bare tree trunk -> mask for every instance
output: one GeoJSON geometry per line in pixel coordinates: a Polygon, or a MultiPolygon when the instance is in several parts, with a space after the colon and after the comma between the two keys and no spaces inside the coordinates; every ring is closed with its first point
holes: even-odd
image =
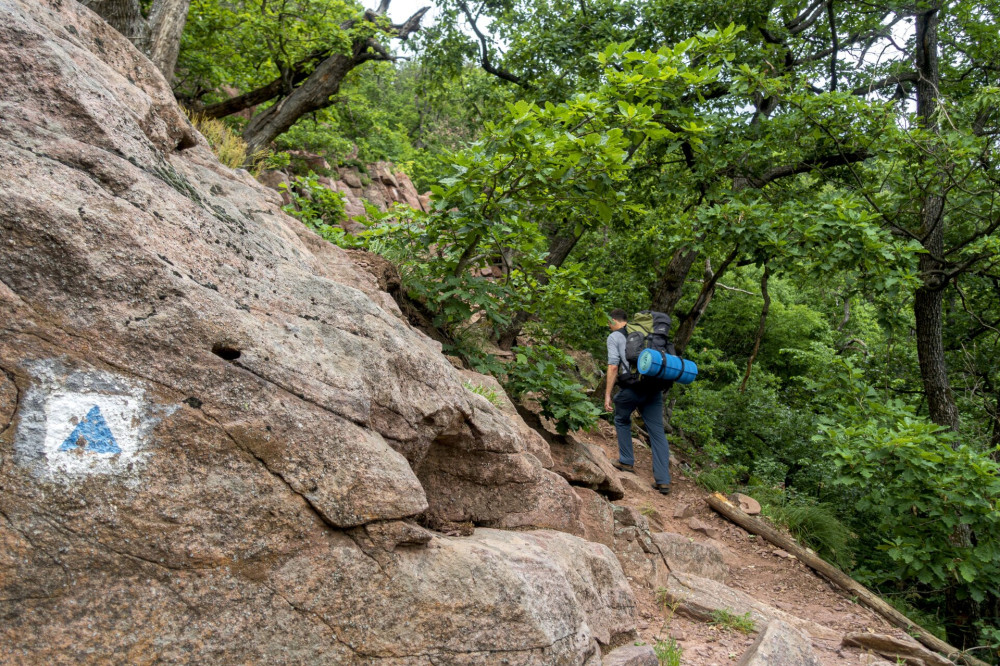
{"type": "Polygon", "coordinates": [[[151,11],[149,24],[150,28],[149,48],[148,53],[151,60],[160,70],[169,84],[171,82],[179,51],[181,38],[186,21],[191,0],[156,0],[151,11]]]}
{"type": "Polygon", "coordinates": [[[767,286],[770,275],[769,269],[769,265],[765,263],[763,275],[761,281],[761,290],[763,299],[763,303],[758,330],[755,339],[755,343],[751,354],[749,358],[746,373],[739,389],[741,394],[745,392],[752,371],[752,367],[758,353],[765,329],[766,320],[770,304],[770,298],[767,286]]]}
{"type": "Polygon", "coordinates": [[[155,0],[148,21],[142,14],[139,0],[81,0],[81,4],[88,7],[97,13],[114,28],[128,39],[141,51],[146,54],[163,74],[169,84],[171,80],[179,51],[181,37],[189,9],[190,0],[155,0]]]}
{"type": "Polygon", "coordinates": [[[141,51],[145,53],[148,46],[149,29],[146,19],[142,16],[139,0],[81,0],[81,4],[89,8],[100,16],[116,30],[127,38],[141,51]]]}

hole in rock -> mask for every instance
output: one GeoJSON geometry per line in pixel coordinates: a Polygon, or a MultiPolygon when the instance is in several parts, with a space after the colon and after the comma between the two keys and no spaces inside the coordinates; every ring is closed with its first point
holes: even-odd
{"type": "Polygon", "coordinates": [[[230,345],[222,343],[217,343],[211,349],[212,353],[227,361],[234,361],[240,358],[241,354],[240,350],[230,345]]]}

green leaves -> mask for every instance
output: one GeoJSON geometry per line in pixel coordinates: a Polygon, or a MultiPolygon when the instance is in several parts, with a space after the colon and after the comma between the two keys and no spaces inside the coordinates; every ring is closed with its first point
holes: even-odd
{"type": "Polygon", "coordinates": [[[530,393],[541,404],[543,416],[555,420],[558,433],[563,434],[571,430],[591,429],[602,411],[588,399],[581,386],[569,378],[569,373],[574,364],[564,351],[552,345],[536,345],[518,348],[514,363],[507,366],[505,386],[513,399],[518,400],[530,393]]]}
{"type": "Polygon", "coordinates": [[[914,417],[905,409],[890,410],[881,405],[882,416],[852,425],[841,424],[824,427],[816,440],[827,447],[827,458],[834,463],[837,474],[835,484],[860,490],[862,508],[878,514],[885,551],[898,567],[894,575],[902,579],[913,578],[933,587],[957,586],[967,596],[981,599],[988,592],[996,593],[996,581],[1000,579],[1000,517],[997,513],[1000,484],[998,465],[986,456],[964,445],[954,446],[954,436],[937,425],[914,417]]]}
{"type": "Polygon", "coordinates": [[[324,238],[341,246],[350,247],[356,244],[340,225],[346,218],[344,208],[343,195],[320,184],[316,173],[310,172],[307,177],[296,176],[291,184],[281,183],[281,189],[291,195],[292,202],[281,209],[297,218],[324,238]]]}

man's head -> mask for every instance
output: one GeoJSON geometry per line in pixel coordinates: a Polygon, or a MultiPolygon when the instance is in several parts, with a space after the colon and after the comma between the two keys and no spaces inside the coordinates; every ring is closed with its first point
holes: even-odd
{"type": "Polygon", "coordinates": [[[628,318],[626,313],[623,309],[617,308],[609,311],[609,328],[613,331],[619,330],[627,324],[628,318]]]}

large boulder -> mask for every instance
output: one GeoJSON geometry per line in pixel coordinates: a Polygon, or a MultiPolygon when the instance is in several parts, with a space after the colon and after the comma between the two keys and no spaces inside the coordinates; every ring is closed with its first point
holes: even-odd
{"type": "Polygon", "coordinates": [[[715,546],[711,544],[697,542],[680,534],[660,532],[652,534],[652,538],[671,572],[686,573],[714,580],[720,583],[724,583],[728,572],[728,568],[724,561],[722,552],[715,546]]]}
{"type": "Polygon", "coordinates": [[[821,666],[821,663],[813,651],[809,639],[793,627],[785,622],[776,619],[771,620],[739,661],[737,666],[821,666]]]}
{"type": "Polygon", "coordinates": [[[56,0],[0,0],[0,239],[0,599],[0,662],[166,662],[425,663],[429,660],[476,663],[486,654],[515,663],[587,663],[601,644],[632,631],[631,597],[618,564],[608,549],[567,535],[522,537],[512,532],[487,532],[468,540],[432,538],[423,527],[453,524],[558,528],[582,533],[572,489],[530,453],[521,430],[503,411],[469,392],[435,342],[407,325],[391,297],[344,253],[280,211],[280,199],[245,172],[223,168],[181,113],[161,75],[131,44],[79,3],[56,0]],[[572,505],[558,520],[550,520],[561,497],[572,505]]]}
{"type": "Polygon", "coordinates": [[[717,581],[690,574],[671,572],[666,585],[664,595],[669,603],[677,604],[677,612],[698,620],[710,621],[714,611],[725,611],[737,615],[749,614],[758,630],[763,629],[771,620],[780,620],[804,632],[814,641],[829,641],[840,643],[841,635],[828,627],[797,617],[757,600],[742,592],[729,587],[717,581]]]}
{"type": "Polygon", "coordinates": [[[572,434],[562,436],[550,433],[549,443],[553,464],[552,470],[567,479],[571,484],[590,488],[606,496],[613,501],[624,497],[624,491],[617,472],[605,455],[599,448],[572,434]]]}
{"type": "Polygon", "coordinates": [[[615,540],[615,506],[603,496],[588,488],[575,487],[574,491],[580,500],[581,509],[580,514],[585,530],[584,536],[587,540],[597,542],[612,547],[615,540]]]}
{"type": "Polygon", "coordinates": [[[654,540],[646,518],[634,507],[619,505],[613,505],[615,525],[612,548],[626,575],[635,585],[645,587],[655,591],[665,586],[669,570],[654,540]]]}

